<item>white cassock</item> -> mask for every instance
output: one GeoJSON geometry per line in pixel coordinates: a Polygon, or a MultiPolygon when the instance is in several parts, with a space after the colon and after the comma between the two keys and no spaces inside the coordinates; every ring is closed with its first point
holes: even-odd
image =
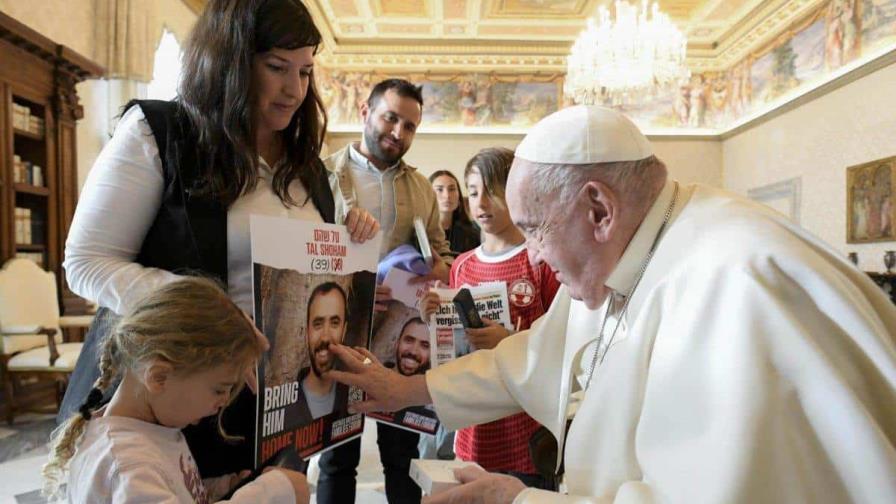
{"type": "MultiPolygon", "coordinates": [[[[876,285],[817,238],[768,209],[720,190],[698,185],[681,187],[671,221],[644,276],[633,295],[620,329],[586,392],[566,438],[565,461],[567,496],[528,488],[514,502],[615,503],[683,502],[706,503],[839,502],[896,503],[896,309],[876,285]]],[[[604,310],[590,311],[562,288],[549,311],[528,331],[512,336],[490,351],[483,350],[428,372],[427,383],[440,419],[449,430],[489,421],[523,410],[551,430],[562,443],[569,394],[585,386],[604,310]]],[[[658,231],[674,190],[669,182],[650,211],[606,284],[618,293],[627,294],[658,231]]],[[[616,317],[609,317],[606,333],[612,330],[616,317]]]]}

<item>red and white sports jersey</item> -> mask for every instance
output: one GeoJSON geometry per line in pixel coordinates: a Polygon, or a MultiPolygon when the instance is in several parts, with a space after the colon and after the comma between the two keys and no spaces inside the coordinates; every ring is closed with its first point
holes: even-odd
{"type": "MultiPolygon", "coordinates": [[[[547,311],[560,285],[554,274],[545,264],[534,266],[529,262],[524,243],[496,257],[483,254],[481,246],[458,257],[451,266],[450,287],[457,288],[465,285],[476,286],[485,282],[504,281],[507,285],[511,322],[522,330],[529,328],[532,323],[547,311]]],[[[455,440],[455,451],[459,459],[476,462],[488,471],[512,471],[530,474],[537,473],[529,454],[528,443],[531,435],[541,426],[524,412],[489,423],[458,430],[455,440]]]]}

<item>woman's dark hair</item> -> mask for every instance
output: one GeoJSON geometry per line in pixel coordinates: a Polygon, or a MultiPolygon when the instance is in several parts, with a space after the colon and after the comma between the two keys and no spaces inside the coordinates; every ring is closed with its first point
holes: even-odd
{"type": "Polygon", "coordinates": [[[472,225],[472,221],[466,211],[464,201],[464,197],[462,191],[462,186],[456,176],[451,172],[447,170],[439,170],[430,175],[429,180],[431,184],[440,176],[448,176],[453,179],[458,189],[459,199],[457,208],[452,212],[452,224],[459,222],[466,224],[472,225]]]}
{"type": "Polygon", "coordinates": [[[514,151],[501,147],[482,149],[468,161],[464,174],[465,178],[469,177],[474,168],[478,170],[483,182],[483,189],[490,197],[498,199],[497,204],[505,204],[505,189],[509,173],[514,157],[514,151]]]}
{"type": "MultiPolygon", "coordinates": [[[[212,195],[227,207],[245,192],[255,188],[258,178],[258,153],[252,121],[251,97],[253,56],[276,48],[290,50],[311,46],[316,52],[322,38],[309,12],[300,0],[210,0],[192,30],[184,55],[184,69],[179,90],[179,100],[197,134],[203,165],[204,185],[199,192],[212,195]]],[[[304,101],[282,134],[284,161],[273,167],[272,189],[284,204],[305,204],[291,200],[288,189],[292,181],[298,178],[310,194],[315,178],[325,176],[319,158],[326,129],[326,114],[312,74],[304,101]]]]}

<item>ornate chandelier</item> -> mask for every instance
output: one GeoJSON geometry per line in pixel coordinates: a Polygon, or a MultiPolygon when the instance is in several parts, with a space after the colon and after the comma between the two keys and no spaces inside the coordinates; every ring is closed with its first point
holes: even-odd
{"type": "Polygon", "coordinates": [[[605,6],[599,7],[597,19],[589,17],[586,28],[576,40],[567,59],[567,73],[563,92],[578,104],[602,104],[615,105],[641,102],[669,93],[691,76],[685,62],[687,40],[655,2],[648,6],[648,0],[643,0],[640,9],[626,1],[615,1],[615,21],[605,6]]]}

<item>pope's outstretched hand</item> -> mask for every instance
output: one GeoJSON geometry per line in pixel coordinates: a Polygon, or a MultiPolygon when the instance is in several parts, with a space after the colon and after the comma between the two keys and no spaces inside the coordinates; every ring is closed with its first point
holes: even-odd
{"type": "Polygon", "coordinates": [[[432,400],[427,389],[424,375],[404,376],[381,365],[377,358],[365,348],[340,345],[330,345],[330,350],[343,362],[345,371],[332,370],[327,372],[327,376],[341,383],[361,388],[367,395],[366,400],[351,405],[348,411],[364,413],[378,411],[397,411],[411,406],[431,404],[432,400]]]}

